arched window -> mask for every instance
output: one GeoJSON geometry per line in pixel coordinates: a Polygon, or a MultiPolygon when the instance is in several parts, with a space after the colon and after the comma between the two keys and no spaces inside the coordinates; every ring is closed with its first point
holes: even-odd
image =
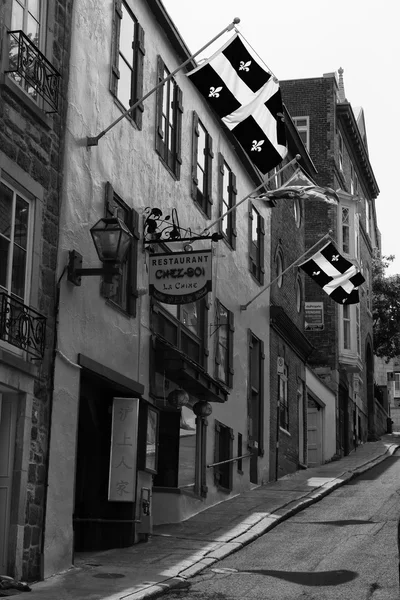
{"type": "Polygon", "coordinates": [[[302,312],[301,311],[302,303],[302,286],[300,277],[297,277],[296,282],[296,308],[298,313],[302,312]]]}
{"type": "Polygon", "coordinates": [[[295,222],[296,223],[296,227],[299,228],[301,224],[301,211],[300,202],[299,198],[296,197],[294,200],[294,206],[293,206],[295,222]]]}

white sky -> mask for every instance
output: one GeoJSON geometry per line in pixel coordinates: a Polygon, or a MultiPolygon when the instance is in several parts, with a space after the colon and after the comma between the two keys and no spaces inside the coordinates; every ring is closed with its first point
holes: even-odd
{"type": "MultiPolygon", "coordinates": [[[[400,89],[399,63],[400,59],[399,0],[285,0],[281,2],[261,0],[162,0],[165,6],[190,51],[195,53],[237,17],[241,18],[238,29],[279,80],[315,77],[344,68],[345,96],[353,107],[362,106],[365,114],[370,161],[380,190],[376,203],[378,226],[382,235],[382,251],[384,255],[394,254],[396,258],[386,274],[400,273],[400,229],[398,223],[400,216],[400,192],[396,182],[400,165],[397,155],[397,144],[400,139],[400,122],[399,113],[400,89]]],[[[197,58],[211,56],[234,32],[229,32],[197,58]]]]}

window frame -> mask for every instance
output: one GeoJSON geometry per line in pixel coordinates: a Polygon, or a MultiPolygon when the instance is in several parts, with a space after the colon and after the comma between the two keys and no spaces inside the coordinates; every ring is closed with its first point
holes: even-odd
{"type": "Polygon", "coordinates": [[[189,329],[181,319],[181,309],[186,305],[175,305],[177,310],[177,315],[172,314],[168,309],[166,305],[153,299],[151,300],[152,314],[152,329],[156,335],[160,336],[176,348],[178,351],[183,352],[192,360],[207,372],[207,362],[209,354],[208,345],[208,311],[210,306],[207,297],[196,302],[199,308],[199,314],[201,337],[189,329]],[[194,356],[189,354],[187,349],[190,342],[197,347],[198,361],[194,356]],[[167,334],[172,331],[173,339],[167,334]]]}
{"type": "MultiPolygon", "coordinates": [[[[220,216],[236,205],[237,188],[236,185],[236,176],[226,161],[222,153],[219,153],[218,158],[218,185],[219,207],[220,216]],[[224,192],[228,195],[225,197],[224,192]]],[[[227,244],[234,250],[236,249],[236,239],[237,235],[236,224],[236,210],[232,210],[225,218],[219,221],[219,230],[227,244]],[[224,230],[224,225],[225,219],[226,219],[227,227],[225,232],[224,230]]]]}
{"type": "MultiPolygon", "coordinates": [[[[156,96],[156,150],[162,161],[174,177],[179,180],[182,162],[181,149],[183,104],[183,94],[174,77],[172,77],[157,89],[156,96]],[[168,104],[168,115],[164,111],[164,106],[168,104]]],[[[157,84],[171,74],[160,55],[157,59],[157,84]]]]}
{"type": "Polygon", "coordinates": [[[127,217],[126,219],[122,219],[132,234],[132,238],[130,246],[123,263],[120,265],[121,275],[114,276],[115,281],[122,277],[125,278],[125,285],[120,300],[108,294],[108,287],[102,280],[101,287],[101,295],[107,298],[109,303],[130,316],[136,317],[138,292],[137,285],[138,251],[138,242],[140,238],[139,231],[139,213],[133,208],[127,205],[115,191],[111,183],[107,182],[105,188],[105,217],[118,216],[118,208],[116,216],[114,206],[116,205],[124,211],[127,217]]]}
{"type": "Polygon", "coordinates": [[[264,284],[265,272],[265,219],[250,201],[249,206],[249,268],[252,275],[261,285],[264,284]],[[257,243],[254,243],[254,235],[253,237],[254,225],[256,233],[257,243]],[[255,220],[257,221],[255,225],[255,220]]]}
{"type": "Polygon", "coordinates": [[[234,314],[228,309],[216,297],[215,302],[215,321],[214,325],[216,338],[215,341],[215,353],[214,357],[215,365],[214,374],[215,372],[215,378],[231,388],[233,387],[233,380],[234,370],[233,366],[234,346],[234,333],[235,329],[234,324],[234,314]],[[220,369],[221,361],[220,359],[219,348],[223,347],[220,341],[221,327],[226,327],[226,336],[225,361],[224,378],[220,377],[221,370],[220,369]],[[227,313],[226,323],[222,324],[220,323],[221,313],[221,308],[227,313]]]}
{"type": "MultiPolygon", "coordinates": [[[[141,99],[143,95],[144,62],[145,50],[144,40],[145,36],[144,31],[131,9],[129,0],[114,0],[113,31],[111,56],[112,54],[110,84],[110,90],[116,101],[124,111],[141,99]],[[127,14],[134,24],[134,38],[132,41],[132,52],[131,79],[130,84],[131,96],[128,107],[122,102],[121,98],[118,94],[118,84],[121,76],[120,67],[121,56],[130,69],[130,65],[121,52],[120,43],[121,26],[124,16],[123,7],[125,7],[127,14]]],[[[142,116],[145,109],[142,101],[128,116],[136,125],[140,130],[142,127],[142,116]]]]}
{"type": "MultiPolygon", "coordinates": [[[[249,415],[253,417],[253,410],[254,400],[256,400],[258,412],[258,432],[257,439],[254,439],[254,432],[249,430],[249,441],[258,443],[253,447],[258,448],[257,452],[258,456],[264,456],[264,394],[265,390],[264,385],[264,362],[265,358],[264,347],[264,341],[257,337],[249,328],[248,333],[248,348],[249,352],[248,365],[248,393],[249,415]]],[[[254,422],[254,418],[250,419],[254,422]]]]}
{"type": "Polygon", "coordinates": [[[284,364],[284,372],[279,374],[278,375],[278,387],[279,409],[279,424],[280,428],[290,433],[289,426],[290,428],[289,412],[288,389],[288,368],[286,362],[284,364]]]}
{"type": "Polygon", "coordinates": [[[292,119],[307,151],[311,150],[310,149],[310,116],[296,116],[291,118],[292,119]],[[297,124],[300,121],[305,121],[307,124],[301,125],[297,124]],[[303,135],[301,135],[305,133],[305,140],[304,142],[303,135]]]}
{"type": "MultiPolygon", "coordinates": [[[[233,446],[234,434],[232,428],[215,419],[214,424],[215,439],[214,444],[214,462],[216,463],[233,458],[233,446]],[[227,443],[221,455],[221,442],[225,440],[222,439],[222,432],[227,443]]],[[[216,465],[214,468],[214,480],[216,487],[224,491],[230,492],[233,487],[233,461],[220,465],[216,465]]]]}
{"type": "Polygon", "coordinates": [[[339,168],[342,173],[344,170],[344,144],[343,137],[340,131],[338,131],[338,156],[339,168]]]}
{"type": "Polygon", "coordinates": [[[211,136],[195,111],[193,111],[192,138],[192,182],[191,195],[196,204],[208,218],[211,218],[211,214],[213,202],[212,195],[212,167],[214,155],[213,150],[213,141],[211,136]],[[203,165],[200,164],[199,158],[199,151],[200,130],[203,130],[205,143],[203,150],[203,165]],[[199,172],[203,173],[202,189],[200,189],[199,172]]]}

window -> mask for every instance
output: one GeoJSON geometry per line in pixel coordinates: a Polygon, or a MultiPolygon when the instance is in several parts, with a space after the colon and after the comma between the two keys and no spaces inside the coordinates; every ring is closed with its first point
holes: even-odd
{"type": "Polygon", "coordinates": [[[278,287],[281,288],[283,284],[283,258],[281,250],[278,250],[275,261],[276,265],[276,274],[278,287]]]}
{"type": "Polygon", "coordinates": [[[301,207],[299,198],[296,197],[294,200],[294,204],[293,206],[295,223],[297,228],[299,228],[301,224],[301,207]]]}
{"type": "Polygon", "coordinates": [[[296,309],[299,314],[301,312],[302,304],[302,286],[300,277],[296,277],[296,309]]]}
{"type": "Polygon", "coordinates": [[[127,226],[133,235],[132,241],[123,264],[121,266],[121,274],[114,277],[113,288],[111,295],[109,294],[105,284],[102,284],[102,294],[132,316],[136,316],[137,286],[137,269],[139,229],[139,216],[137,212],[126,204],[114,191],[110,183],[106,183],[106,204],[105,217],[118,216],[127,226]]]}
{"type": "Polygon", "coordinates": [[[234,322],[234,314],[226,308],[219,300],[216,300],[215,309],[215,321],[213,329],[216,337],[215,346],[215,377],[223,382],[231,388],[233,385],[233,376],[234,372],[233,365],[234,322]]]}
{"type": "Polygon", "coordinates": [[[350,165],[350,194],[354,195],[355,194],[355,190],[354,177],[355,176],[354,169],[354,168],[351,162],[350,165]]]}
{"type": "Polygon", "coordinates": [[[279,374],[278,379],[279,408],[279,423],[280,427],[289,432],[289,416],[288,393],[288,375],[287,366],[288,365],[284,364],[283,373],[279,374]]]}
{"type": "Polygon", "coordinates": [[[394,396],[396,397],[400,397],[400,373],[394,373],[394,396]]]}
{"type": "Polygon", "coordinates": [[[58,73],[55,77],[54,72],[49,75],[46,65],[47,61],[39,53],[45,54],[45,42],[46,4],[45,0],[12,0],[11,23],[9,42],[9,76],[34,102],[39,104],[42,96],[51,96],[54,90],[49,91],[47,88],[52,86],[45,85],[43,81],[47,76],[55,89],[58,85],[58,73]],[[22,31],[26,38],[19,36],[18,31],[22,31]]]}
{"type": "Polygon", "coordinates": [[[249,403],[248,407],[249,413],[248,417],[249,437],[249,441],[252,447],[258,449],[258,454],[262,456],[264,452],[263,445],[264,398],[264,361],[265,357],[264,350],[264,342],[258,338],[249,330],[249,403]]]}
{"type": "MultiPolygon", "coordinates": [[[[220,214],[221,216],[230,209],[235,206],[236,202],[237,189],[236,188],[236,177],[224,159],[223,155],[219,153],[219,194],[220,214]]],[[[236,227],[236,210],[232,210],[229,214],[224,217],[220,223],[220,230],[228,244],[235,250],[236,245],[236,238],[237,234],[236,227]]]]}
{"type": "Polygon", "coordinates": [[[27,304],[29,303],[29,285],[32,255],[32,248],[33,199],[22,193],[17,183],[12,184],[12,178],[5,177],[0,180],[0,290],[27,304]]]}
{"type": "Polygon", "coordinates": [[[370,203],[368,199],[365,199],[365,211],[366,227],[366,231],[369,236],[371,235],[371,210],[370,203]]]}
{"type": "Polygon", "coordinates": [[[344,350],[351,350],[351,328],[350,309],[350,305],[343,305],[343,346],[344,350]]]}
{"type": "Polygon", "coordinates": [[[344,160],[344,147],[343,138],[340,132],[338,132],[338,153],[339,167],[342,172],[343,170],[344,160]]]}
{"type": "Polygon", "coordinates": [[[341,212],[342,228],[342,249],[345,254],[350,254],[350,208],[342,206],[341,212]]]}
{"type": "MultiPolygon", "coordinates": [[[[127,2],[119,0],[114,0],[113,42],[112,47],[111,91],[126,110],[138,101],[143,95],[143,72],[145,51],[144,46],[144,31],[130,10],[127,2]]],[[[142,102],[130,115],[140,129],[142,125],[142,115],[144,108],[142,102]]]]}
{"type": "Polygon", "coordinates": [[[370,268],[371,267],[367,266],[364,272],[365,280],[366,300],[367,309],[371,312],[372,312],[371,301],[371,288],[370,290],[371,282],[371,273],[370,268]]]}
{"type": "Polygon", "coordinates": [[[193,153],[192,160],[192,197],[197,204],[209,218],[211,217],[212,195],[212,161],[214,155],[212,149],[212,139],[194,111],[193,116],[193,122],[192,149],[193,153]]]}
{"type": "MultiPolygon", "coordinates": [[[[232,454],[234,434],[231,428],[215,420],[215,443],[214,462],[218,463],[229,460],[233,458],[232,454]]],[[[232,489],[232,480],[233,462],[228,462],[228,463],[217,465],[214,469],[214,474],[215,482],[217,486],[229,491],[232,489]]]]}
{"type": "Polygon", "coordinates": [[[310,149],[310,139],[309,116],[304,116],[300,117],[296,117],[292,117],[294,123],[296,127],[302,141],[308,152],[310,149]]]}
{"type": "Polygon", "coordinates": [[[265,232],[264,219],[251,203],[249,206],[249,230],[250,234],[249,247],[250,271],[260,284],[264,283],[265,268],[264,265],[264,244],[265,232]]]}
{"type": "Polygon", "coordinates": [[[187,357],[204,367],[206,366],[206,361],[208,354],[208,350],[206,346],[207,316],[208,303],[204,298],[194,303],[179,305],[169,305],[157,302],[153,304],[153,327],[154,331],[180,350],[187,355],[187,357]]]}
{"type": "Polygon", "coordinates": [[[360,318],[360,305],[356,303],[356,334],[357,352],[358,356],[361,356],[361,339],[360,318]]]}
{"type": "MultiPolygon", "coordinates": [[[[179,180],[180,174],[180,167],[182,162],[181,153],[181,131],[183,107],[182,102],[182,92],[173,77],[157,90],[156,143],[156,150],[175,177],[179,180]]],[[[158,82],[160,82],[171,74],[160,57],[158,57],[158,82]]]]}

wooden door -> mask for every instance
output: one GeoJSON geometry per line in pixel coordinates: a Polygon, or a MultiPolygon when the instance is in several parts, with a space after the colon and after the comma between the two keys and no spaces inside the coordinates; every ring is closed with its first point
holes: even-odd
{"type": "Polygon", "coordinates": [[[307,412],[308,421],[307,428],[307,432],[308,436],[307,440],[308,460],[308,467],[316,466],[322,464],[322,450],[321,411],[316,407],[310,407],[309,405],[307,412]]]}
{"type": "Polygon", "coordinates": [[[17,397],[9,396],[0,394],[0,574],[7,574],[8,546],[8,538],[9,532],[13,466],[14,456],[15,434],[17,407],[17,397]]]}

